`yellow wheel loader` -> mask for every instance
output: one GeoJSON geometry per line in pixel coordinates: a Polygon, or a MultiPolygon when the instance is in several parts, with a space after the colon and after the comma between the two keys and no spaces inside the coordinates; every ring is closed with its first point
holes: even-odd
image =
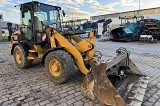
{"type": "Polygon", "coordinates": [[[11,42],[8,46],[11,55],[14,55],[15,62],[17,66],[22,69],[27,68],[31,66],[33,60],[38,59],[45,64],[45,69],[48,76],[53,82],[55,84],[61,84],[65,82],[73,76],[75,71],[75,64],[81,72],[86,75],[81,85],[82,92],[93,100],[97,97],[102,103],[108,106],[124,106],[128,105],[133,106],[140,106],[142,102],[145,91],[147,87],[148,79],[134,64],[129,57],[129,52],[125,48],[121,48],[116,51],[117,56],[113,60],[103,61],[99,58],[101,57],[100,53],[95,50],[95,31],[93,30],[91,31],[88,40],[83,40],[79,37],[77,32],[70,29],[65,29],[65,30],[61,27],[62,19],[65,15],[64,11],[62,11],[60,7],[56,6],[52,6],[34,1],[20,4],[21,16],[21,25],[20,29],[13,33],[11,42]]]}

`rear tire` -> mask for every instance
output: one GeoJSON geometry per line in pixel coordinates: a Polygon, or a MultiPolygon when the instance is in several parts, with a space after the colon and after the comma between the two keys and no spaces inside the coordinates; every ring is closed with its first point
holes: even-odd
{"type": "Polygon", "coordinates": [[[30,67],[32,64],[32,60],[30,61],[27,60],[27,56],[25,56],[23,51],[21,47],[18,45],[14,48],[14,59],[16,64],[19,68],[24,69],[30,67]]]}
{"type": "Polygon", "coordinates": [[[75,65],[72,57],[70,56],[72,55],[67,54],[69,53],[63,50],[56,50],[58,51],[53,51],[49,53],[46,57],[45,62],[45,67],[47,76],[50,78],[53,83],[54,81],[54,84],[61,84],[69,80],[74,73],[75,72],[75,68],[74,65],[75,65]]]}

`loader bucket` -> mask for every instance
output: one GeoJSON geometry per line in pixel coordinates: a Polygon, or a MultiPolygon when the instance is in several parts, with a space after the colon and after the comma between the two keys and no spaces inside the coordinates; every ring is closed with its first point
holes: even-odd
{"type": "Polygon", "coordinates": [[[86,75],[84,80],[81,86],[82,92],[88,96],[93,100],[94,100],[96,96],[102,103],[108,106],[141,106],[145,92],[147,87],[148,81],[149,78],[144,75],[135,65],[131,60],[129,57],[129,52],[126,51],[126,52],[120,50],[117,52],[119,52],[116,58],[115,58],[111,61],[105,62],[101,62],[98,60],[93,60],[90,65],[91,65],[91,72],[86,75]]]}

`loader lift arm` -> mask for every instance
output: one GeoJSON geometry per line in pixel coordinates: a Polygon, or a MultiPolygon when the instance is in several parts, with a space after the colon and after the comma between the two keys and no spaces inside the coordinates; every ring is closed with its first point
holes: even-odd
{"type": "Polygon", "coordinates": [[[86,59],[88,62],[89,63],[93,57],[94,55],[94,43],[95,41],[94,32],[93,30],[91,31],[89,41],[87,41],[80,39],[81,38],[77,35],[72,35],[71,39],[72,38],[76,43],[75,46],[76,44],[76,47],[72,45],[73,44],[67,41],[69,40],[67,40],[62,36],[55,30],[52,30],[54,31],[50,31],[52,32],[52,36],[50,37],[51,47],[54,48],[58,46],[62,47],[72,55],[76,61],[76,63],[78,67],[83,74],[87,75],[88,71],[89,72],[85,65],[84,60],[81,54],[81,53],[86,52],[87,52],[88,56],[86,59]],[[57,41],[57,43],[54,42],[57,41]]]}
{"type": "Polygon", "coordinates": [[[67,51],[73,56],[76,61],[76,64],[82,73],[84,73],[86,76],[81,86],[82,92],[87,95],[93,100],[95,99],[95,95],[103,104],[105,104],[109,106],[123,106],[130,105],[139,106],[136,104],[141,104],[143,100],[143,98],[138,98],[144,96],[146,87],[147,87],[148,78],[141,72],[131,60],[129,57],[129,52],[124,48],[120,48],[116,51],[118,56],[111,61],[105,63],[96,58],[94,58],[94,53],[95,53],[94,49],[91,44],[95,45],[94,44],[94,39],[95,41],[94,35],[94,31],[91,31],[90,36],[88,42],[80,39],[78,36],[74,35],[73,34],[71,38],[76,42],[76,46],[74,46],[70,43],[62,36],[57,32],[54,30],[52,35],[51,38],[52,39],[51,46],[53,42],[53,46],[55,44],[53,41],[57,41],[57,44],[64,48],[67,51]],[[88,55],[89,53],[91,57],[88,58],[90,66],[91,72],[86,68],[84,60],[80,54],[86,51],[88,55]],[[87,48],[83,48],[84,45],[88,45],[87,48]],[[138,90],[142,90],[142,92],[136,91],[138,90]],[[142,85],[144,85],[144,88],[141,88],[142,85]],[[136,83],[140,83],[137,86],[136,83]]]}

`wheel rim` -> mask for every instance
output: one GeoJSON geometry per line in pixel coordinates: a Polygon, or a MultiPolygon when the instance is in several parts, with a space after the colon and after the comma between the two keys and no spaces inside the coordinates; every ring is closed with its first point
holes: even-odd
{"type": "Polygon", "coordinates": [[[49,69],[52,74],[52,75],[57,76],[59,76],[61,72],[61,67],[59,62],[55,59],[54,59],[50,61],[49,64],[49,69]]]}
{"type": "Polygon", "coordinates": [[[22,62],[22,56],[19,50],[17,50],[15,54],[16,60],[18,64],[21,64],[22,62]]]}

